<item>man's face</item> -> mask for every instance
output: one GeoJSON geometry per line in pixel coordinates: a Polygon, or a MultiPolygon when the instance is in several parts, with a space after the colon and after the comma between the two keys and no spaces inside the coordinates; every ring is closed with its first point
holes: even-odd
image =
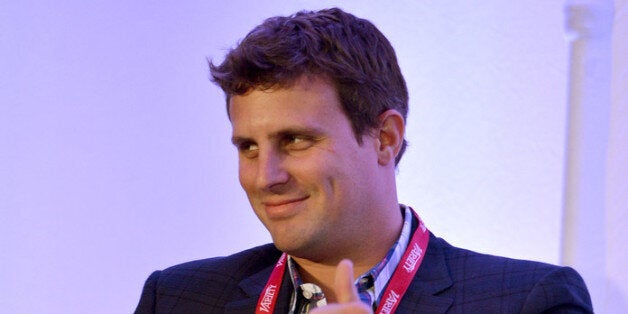
{"type": "Polygon", "coordinates": [[[370,175],[378,165],[376,152],[377,140],[369,135],[364,136],[362,145],[358,144],[349,120],[343,112],[334,87],[323,79],[304,76],[290,87],[267,90],[253,90],[244,95],[232,96],[229,107],[233,133],[233,141],[239,152],[239,179],[257,216],[269,231],[276,246],[280,249],[296,256],[311,259],[324,259],[326,255],[345,250],[351,245],[355,245],[355,236],[360,224],[360,218],[369,205],[369,192],[378,186],[370,175]]]}

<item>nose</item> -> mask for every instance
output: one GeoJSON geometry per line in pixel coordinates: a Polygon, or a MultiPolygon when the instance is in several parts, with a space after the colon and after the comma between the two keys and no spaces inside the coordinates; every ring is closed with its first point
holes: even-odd
{"type": "Polygon", "coordinates": [[[287,184],[290,178],[289,174],[286,168],[285,156],[276,150],[274,149],[267,149],[266,151],[262,152],[258,155],[258,159],[256,183],[258,188],[264,190],[277,194],[281,194],[287,188],[287,184]]]}

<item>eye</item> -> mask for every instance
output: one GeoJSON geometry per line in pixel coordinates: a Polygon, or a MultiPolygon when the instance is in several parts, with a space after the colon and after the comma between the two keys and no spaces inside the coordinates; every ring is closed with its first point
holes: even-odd
{"type": "Polygon", "coordinates": [[[313,138],[309,136],[301,135],[291,134],[286,136],[283,140],[283,145],[286,149],[291,150],[304,150],[312,146],[314,142],[313,138]]]}
{"type": "Polygon", "coordinates": [[[237,148],[240,154],[245,157],[248,158],[254,158],[257,156],[259,149],[257,144],[256,143],[245,141],[247,142],[242,142],[237,144],[237,148]]]}

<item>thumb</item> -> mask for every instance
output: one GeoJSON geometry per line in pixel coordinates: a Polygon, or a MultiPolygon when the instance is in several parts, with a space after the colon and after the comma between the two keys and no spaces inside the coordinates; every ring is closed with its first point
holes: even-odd
{"type": "Polygon", "coordinates": [[[355,302],[360,300],[358,295],[357,290],[353,282],[353,265],[351,261],[347,259],[343,259],[338,265],[336,269],[334,286],[335,290],[336,298],[338,303],[344,303],[355,302]]]}

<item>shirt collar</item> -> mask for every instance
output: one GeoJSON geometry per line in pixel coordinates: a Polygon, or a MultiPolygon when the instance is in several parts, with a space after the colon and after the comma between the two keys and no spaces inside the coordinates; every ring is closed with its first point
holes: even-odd
{"type": "Polygon", "coordinates": [[[405,205],[400,205],[403,210],[404,217],[404,221],[401,233],[399,238],[391,248],[384,259],[377,264],[369,271],[359,277],[356,281],[357,284],[363,277],[371,276],[374,280],[374,295],[377,297],[373,299],[377,305],[379,302],[379,298],[382,293],[400,261],[407,247],[411,235],[412,213],[410,208],[405,205]]]}
{"type": "MultiPolygon", "coordinates": [[[[374,302],[373,306],[376,307],[379,302],[379,298],[384,290],[401,259],[407,247],[411,234],[412,216],[413,218],[412,209],[408,206],[400,204],[400,209],[403,214],[404,220],[400,236],[388,252],[385,258],[367,272],[361,275],[356,279],[355,283],[358,287],[362,286],[373,296],[377,296],[371,298],[374,302]],[[373,282],[373,286],[365,285],[369,281],[373,282]]],[[[292,297],[291,308],[291,313],[294,313],[298,294],[301,293],[303,283],[297,270],[296,265],[291,256],[288,256],[288,268],[292,282],[294,291],[292,297]]]]}

